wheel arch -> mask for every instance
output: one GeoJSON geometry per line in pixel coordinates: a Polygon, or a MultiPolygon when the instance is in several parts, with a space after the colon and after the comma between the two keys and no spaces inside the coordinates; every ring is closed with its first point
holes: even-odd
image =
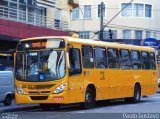
{"type": "Polygon", "coordinates": [[[92,83],[91,83],[87,85],[86,90],[89,88],[92,90],[95,97],[96,99],[96,88],[94,84],[92,83]]]}

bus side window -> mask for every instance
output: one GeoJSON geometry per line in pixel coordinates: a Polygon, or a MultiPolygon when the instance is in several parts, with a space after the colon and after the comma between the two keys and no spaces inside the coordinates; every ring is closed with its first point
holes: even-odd
{"type": "Polygon", "coordinates": [[[121,69],[130,69],[131,67],[130,54],[131,53],[127,50],[123,49],[120,50],[121,64],[121,69]]]}
{"type": "Polygon", "coordinates": [[[140,52],[138,51],[131,51],[131,59],[132,69],[136,70],[141,69],[141,63],[140,56],[140,52]]]}
{"type": "Polygon", "coordinates": [[[156,67],[155,54],[154,53],[150,53],[150,59],[151,65],[151,69],[154,70],[156,69],[156,67]]]}
{"type": "Polygon", "coordinates": [[[149,70],[150,68],[150,62],[149,53],[144,51],[143,50],[141,54],[142,56],[142,69],[146,69],[149,70]]]}
{"type": "Polygon", "coordinates": [[[108,58],[108,64],[109,68],[120,68],[119,61],[119,56],[118,49],[113,48],[109,48],[108,50],[107,48],[108,58]]]}
{"type": "Polygon", "coordinates": [[[107,62],[106,49],[104,48],[99,47],[95,47],[94,52],[95,56],[94,54],[95,58],[95,67],[98,68],[107,68],[107,62]]]}
{"type": "Polygon", "coordinates": [[[69,62],[70,64],[69,75],[72,75],[81,74],[82,71],[81,66],[80,54],[80,50],[76,48],[69,48],[69,62]]]}
{"type": "Polygon", "coordinates": [[[91,46],[83,45],[82,48],[82,52],[83,66],[85,68],[94,68],[94,63],[93,52],[93,48],[91,46]]]}

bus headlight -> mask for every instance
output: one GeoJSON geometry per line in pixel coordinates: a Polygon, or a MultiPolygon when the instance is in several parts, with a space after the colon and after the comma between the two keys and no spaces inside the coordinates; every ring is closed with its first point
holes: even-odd
{"type": "Polygon", "coordinates": [[[63,83],[65,84],[62,84],[55,89],[53,93],[56,94],[63,92],[67,84],[68,83],[63,83]]]}
{"type": "Polygon", "coordinates": [[[27,94],[22,90],[24,89],[19,88],[21,87],[16,86],[16,90],[18,94],[27,94]]]}

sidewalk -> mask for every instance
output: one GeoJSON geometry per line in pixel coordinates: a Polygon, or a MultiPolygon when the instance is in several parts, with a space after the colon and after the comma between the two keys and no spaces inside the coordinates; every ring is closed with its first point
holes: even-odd
{"type": "Polygon", "coordinates": [[[11,112],[17,111],[21,111],[33,109],[38,109],[39,107],[39,105],[37,104],[26,104],[16,105],[14,100],[13,100],[11,105],[10,106],[6,106],[2,103],[0,103],[0,113],[11,112]]]}

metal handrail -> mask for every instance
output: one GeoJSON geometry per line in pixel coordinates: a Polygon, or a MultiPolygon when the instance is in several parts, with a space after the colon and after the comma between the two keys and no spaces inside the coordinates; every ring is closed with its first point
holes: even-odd
{"type": "Polygon", "coordinates": [[[17,9],[4,6],[0,5],[0,18],[6,19],[8,20],[12,20],[18,22],[29,24],[37,26],[49,28],[53,29],[68,30],[69,28],[69,23],[66,21],[57,21],[53,18],[50,18],[46,16],[40,15],[35,13],[31,13],[21,10],[17,9]]]}

